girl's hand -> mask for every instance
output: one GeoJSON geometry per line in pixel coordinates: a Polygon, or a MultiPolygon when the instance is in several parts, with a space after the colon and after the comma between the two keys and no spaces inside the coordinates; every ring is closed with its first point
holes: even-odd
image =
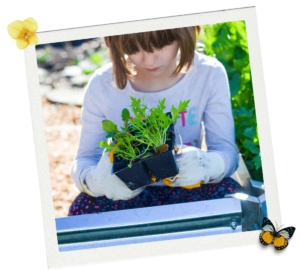
{"type": "Polygon", "coordinates": [[[96,197],[105,195],[106,197],[115,201],[118,200],[129,200],[139,195],[144,189],[144,187],[140,188],[136,190],[132,191],[115,175],[111,173],[112,168],[112,164],[110,160],[110,151],[108,152],[104,149],[102,156],[97,166],[93,167],[90,172],[86,176],[86,181],[83,185],[89,195],[96,197]],[[86,184],[86,188],[84,185],[86,184]]]}
{"type": "MultiPolygon", "coordinates": [[[[179,173],[174,177],[169,180],[173,181],[171,185],[175,187],[178,186],[188,186],[200,183],[203,180],[205,184],[209,182],[216,183],[221,181],[225,168],[225,164],[223,159],[219,153],[215,152],[206,152],[196,147],[183,145],[181,151],[175,154],[175,158],[179,169],[179,173]]],[[[177,149],[181,146],[176,145],[177,149]]]]}

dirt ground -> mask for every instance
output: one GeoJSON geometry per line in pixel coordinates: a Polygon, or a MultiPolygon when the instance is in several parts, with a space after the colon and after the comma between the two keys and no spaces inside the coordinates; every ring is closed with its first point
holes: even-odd
{"type": "Polygon", "coordinates": [[[42,97],[43,114],[44,118],[49,165],[55,216],[55,218],[67,216],[69,207],[79,192],[70,175],[70,170],[72,162],[76,154],[80,135],[81,125],[80,118],[81,108],[76,106],[70,106],[66,104],[51,104],[46,98],[42,97]]]}
{"type": "MultiPolygon", "coordinates": [[[[46,94],[41,92],[42,96],[42,102],[45,127],[49,166],[55,215],[56,218],[67,216],[69,207],[79,192],[70,175],[71,165],[77,151],[81,128],[81,123],[80,119],[81,107],[73,106],[66,104],[51,103],[43,96],[46,94]]],[[[68,66],[76,65],[76,60],[89,59],[89,55],[101,49],[101,39],[89,39],[79,41],[58,43],[44,46],[39,46],[37,50],[38,65],[40,73],[39,77],[41,85],[48,86],[52,90],[58,88],[69,88],[74,90],[78,87],[83,87],[84,85],[78,85],[74,86],[70,77],[66,77],[64,73],[64,68],[68,66]]]]}

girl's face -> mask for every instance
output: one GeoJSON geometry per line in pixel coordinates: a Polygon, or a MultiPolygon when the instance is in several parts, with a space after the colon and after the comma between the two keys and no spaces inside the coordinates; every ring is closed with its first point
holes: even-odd
{"type": "Polygon", "coordinates": [[[164,47],[160,50],[154,49],[153,53],[146,52],[140,48],[139,52],[128,56],[129,60],[134,64],[137,72],[137,75],[160,76],[173,73],[176,67],[176,58],[178,51],[179,47],[176,41],[169,45],[164,47]]]}

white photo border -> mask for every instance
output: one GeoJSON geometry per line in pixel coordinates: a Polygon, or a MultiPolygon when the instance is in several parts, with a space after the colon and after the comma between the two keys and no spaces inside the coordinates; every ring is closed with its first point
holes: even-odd
{"type": "MultiPolygon", "coordinates": [[[[68,252],[59,252],[57,237],[48,159],[41,99],[39,87],[38,72],[35,46],[29,46],[24,50],[28,88],[38,173],[42,207],[45,241],[49,268],[77,265],[92,264],[102,262],[118,261],[137,258],[176,254],[221,248],[258,244],[260,231],[256,231],[180,239],[110,247],[106,247],[68,252]]],[[[251,69],[256,112],[260,142],[261,155],[268,214],[269,218],[281,223],[280,211],[273,153],[265,88],[257,22],[255,7],[234,9],[176,16],[110,24],[44,32],[38,32],[39,44],[43,44],[93,38],[115,35],[166,29],[244,20],[246,24],[251,69]]]]}

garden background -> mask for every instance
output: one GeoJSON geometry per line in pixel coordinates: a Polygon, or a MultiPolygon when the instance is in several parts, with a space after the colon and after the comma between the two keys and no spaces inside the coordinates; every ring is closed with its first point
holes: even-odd
{"type": "MultiPolygon", "coordinates": [[[[54,208],[56,218],[67,216],[69,207],[79,192],[70,176],[70,168],[77,150],[81,128],[80,112],[84,94],[84,88],[92,73],[98,68],[110,61],[107,49],[102,38],[95,39],[81,40],[41,45],[36,46],[38,68],[44,118],[48,156],[54,208]]],[[[232,109],[235,123],[236,141],[240,153],[242,153],[253,180],[263,181],[258,135],[253,90],[245,21],[237,21],[203,26],[200,34],[197,38],[197,51],[216,58],[224,65],[227,72],[230,86],[232,109]]]]}

